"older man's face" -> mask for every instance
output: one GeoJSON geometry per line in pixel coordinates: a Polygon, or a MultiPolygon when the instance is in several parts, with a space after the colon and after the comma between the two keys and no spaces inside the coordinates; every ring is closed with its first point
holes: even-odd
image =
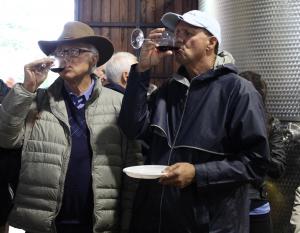
{"type": "Polygon", "coordinates": [[[175,55],[176,60],[179,64],[186,65],[197,62],[201,62],[205,56],[207,47],[209,44],[209,40],[210,38],[204,30],[200,28],[192,26],[186,23],[181,21],[176,27],[175,31],[176,43],[180,48],[175,55]]]}
{"type": "Polygon", "coordinates": [[[60,46],[55,50],[53,54],[58,57],[59,57],[63,60],[65,64],[65,68],[64,69],[60,74],[60,75],[63,79],[68,80],[79,78],[81,78],[91,73],[92,68],[94,67],[97,62],[97,56],[93,50],[91,46],[84,44],[70,44],[68,45],[64,45],[60,46]]]}

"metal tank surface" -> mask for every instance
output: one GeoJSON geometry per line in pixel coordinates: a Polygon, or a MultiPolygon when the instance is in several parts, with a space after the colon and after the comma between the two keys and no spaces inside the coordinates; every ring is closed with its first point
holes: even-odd
{"type": "Polygon", "coordinates": [[[220,48],[229,51],[233,56],[240,71],[251,70],[261,74],[266,81],[268,85],[267,108],[270,113],[281,121],[286,137],[287,161],[287,167],[285,175],[277,181],[269,181],[268,186],[272,212],[272,217],[274,228],[274,233],[286,233],[291,232],[289,221],[292,209],[296,187],[300,185],[300,141],[299,137],[300,125],[300,1],[296,0],[199,0],[199,9],[206,11],[212,14],[217,18],[221,25],[222,31],[222,43],[220,48]]]}

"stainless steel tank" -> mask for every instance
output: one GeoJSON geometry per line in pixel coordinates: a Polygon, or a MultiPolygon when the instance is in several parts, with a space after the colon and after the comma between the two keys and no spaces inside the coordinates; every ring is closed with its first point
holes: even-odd
{"type": "MultiPolygon", "coordinates": [[[[267,108],[270,113],[281,120],[283,128],[288,129],[289,124],[300,125],[300,1],[296,0],[199,0],[199,9],[206,11],[212,14],[217,18],[221,25],[223,42],[220,48],[231,52],[236,61],[236,64],[240,71],[251,70],[260,73],[267,83],[268,87],[267,108]]],[[[300,183],[300,144],[295,140],[291,140],[287,145],[288,159],[287,170],[284,177],[276,181],[271,181],[269,184],[273,223],[275,233],[283,233],[290,232],[289,220],[291,213],[295,189],[300,183]]]]}

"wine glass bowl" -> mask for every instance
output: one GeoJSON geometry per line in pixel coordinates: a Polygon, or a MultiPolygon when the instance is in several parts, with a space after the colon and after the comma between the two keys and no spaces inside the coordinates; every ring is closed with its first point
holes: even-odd
{"type": "Polygon", "coordinates": [[[51,59],[51,62],[49,61],[42,63],[38,64],[36,67],[37,71],[42,72],[48,71],[51,70],[53,72],[58,73],[62,72],[65,68],[66,63],[63,57],[58,57],[54,55],[50,55],[47,57],[51,59]]]}
{"type": "Polygon", "coordinates": [[[131,36],[131,44],[134,49],[138,49],[141,48],[141,47],[143,43],[145,38],[144,39],[144,35],[143,31],[139,28],[136,28],[132,31],[131,36]]]}
{"type": "Polygon", "coordinates": [[[50,70],[53,72],[58,73],[64,70],[65,66],[65,62],[64,58],[55,56],[53,55],[49,55],[49,59],[50,57],[53,61],[52,66],[51,64],[50,70]]]}
{"type": "MultiPolygon", "coordinates": [[[[175,38],[174,33],[171,32],[166,30],[167,31],[162,32],[162,36],[159,38],[151,40],[158,45],[157,46],[156,48],[160,51],[163,52],[170,50],[174,50],[175,51],[179,49],[180,48],[176,46],[175,42],[175,38]]],[[[144,35],[143,31],[139,28],[136,28],[132,31],[131,36],[131,44],[134,49],[140,49],[145,41],[150,39],[144,37],[144,35]]]]}
{"type": "Polygon", "coordinates": [[[162,34],[161,38],[157,41],[158,44],[157,49],[160,51],[164,52],[169,50],[173,50],[175,51],[179,49],[179,48],[180,47],[176,46],[175,41],[174,33],[173,33],[169,31],[164,31],[162,34]]]}

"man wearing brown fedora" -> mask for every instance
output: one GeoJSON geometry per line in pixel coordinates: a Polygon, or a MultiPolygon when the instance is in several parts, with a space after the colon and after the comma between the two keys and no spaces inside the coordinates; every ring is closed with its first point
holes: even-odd
{"type": "Polygon", "coordinates": [[[54,60],[49,57],[37,60],[25,65],[24,70],[25,75],[23,84],[16,84],[7,95],[0,106],[0,146],[6,148],[15,148],[23,146],[20,175],[19,182],[12,210],[9,217],[10,225],[32,233],[56,232],[61,233],[126,232],[131,214],[131,204],[136,185],[134,181],[122,175],[122,167],[140,164],[141,158],[139,145],[134,141],[128,141],[117,125],[117,119],[123,95],[102,86],[98,78],[92,73],[94,68],[103,64],[109,60],[114,50],[112,43],[104,37],[96,36],[91,28],[86,24],[74,21],[66,24],[62,33],[57,41],[39,41],[40,48],[47,55],[51,55],[60,60],[59,77],[47,90],[39,88],[46,78],[49,70],[54,67],[54,60]]]}

